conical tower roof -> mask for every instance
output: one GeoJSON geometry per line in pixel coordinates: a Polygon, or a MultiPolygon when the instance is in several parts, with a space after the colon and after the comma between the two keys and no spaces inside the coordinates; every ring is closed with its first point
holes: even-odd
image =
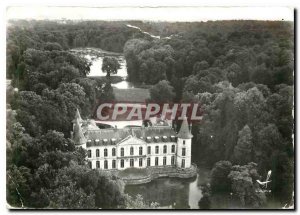
{"type": "Polygon", "coordinates": [[[75,118],[78,119],[80,120],[78,121],[82,121],[82,119],[79,111],[77,107],[76,109],[76,111],[75,118]]]}
{"type": "Polygon", "coordinates": [[[186,139],[191,139],[193,136],[190,131],[189,129],[188,120],[187,122],[187,117],[184,117],[183,122],[182,122],[180,130],[177,136],[179,137],[177,138],[186,139]]]}
{"type": "Polygon", "coordinates": [[[86,141],[86,139],[83,134],[79,121],[79,120],[77,117],[74,129],[73,138],[76,146],[77,145],[81,145],[85,143],[86,141]]]}
{"type": "Polygon", "coordinates": [[[80,123],[81,122],[84,121],[82,119],[79,111],[77,107],[76,110],[75,115],[75,119],[71,122],[76,123],[77,118],[78,119],[80,123]]]}

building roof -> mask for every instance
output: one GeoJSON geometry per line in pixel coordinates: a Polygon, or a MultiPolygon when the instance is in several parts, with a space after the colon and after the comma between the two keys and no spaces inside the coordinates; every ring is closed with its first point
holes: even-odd
{"type": "Polygon", "coordinates": [[[183,122],[182,122],[180,130],[178,134],[178,138],[185,139],[191,139],[193,136],[190,131],[187,119],[188,118],[184,117],[183,122]]]}
{"type": "Polygon", "coordinates": [[[80,125],[78,117],[75,121],[74,131],[73,135],[75,136],[73,138],[76,145],[80,145],[84,144],[86,140],[84,135],[83,134],[81,126],[80,125]]]}
{"type": "Polygon", "coordinates": [[[79,111],[78,108],[76,108],[75,117],[73,121],[71,122],[76,123],[77,118],[80,123],[84,121],[82,119],[79,111]]]}
{"type": "Polygon", "coordinates": [[[88,146],[97,145],[115,145],[117,144],[129,136],[132,136],[140,139],[150,143],[155,142],[175,142],[176,132],[171,127],[167,126],[159,126],[157,127],[140,127],[128,128],[118,129],[114,128],[95,130],[91,130],[87,132],[88,146]]]}

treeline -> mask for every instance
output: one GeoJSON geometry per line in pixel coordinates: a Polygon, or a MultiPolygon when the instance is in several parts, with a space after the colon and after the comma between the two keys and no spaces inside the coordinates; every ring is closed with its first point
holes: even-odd
{"type": "MultiPolygon", "coordinates": [[[[193,161],[200,164],[204,163],[212,167],[219,161],[227,161],[238,169],[251,162],[256,162],[258,175],[265,178],[268,171],[272,171],[269,187],[272,193],[268,194],[269,198],[283,206],[291,200],[294,181],[293,116],[294,78],[293,74],[294,68],[294,39],[292,22],[234,21],[221,22],[195,23],[192,30],[183,32],[168,39],[149,41],[138,39],[130,40],[125,44],[124,53],[127,61],[129,78],[133,81],[149,84],[156,84],[149,90],[153,100],[193,101],[201,104],[203,115],[203,120],[192,128],[193,136],[193,161]]],[[[239,207],[259,207],[264,198],[255,198],[251,204],[239,202],[239,207]]],[[[235,184],[231,184],[235,179],[230,180],[228,194],[233,193],[237,195],[235,184]]],[[[251,179],[246,174],[239,174],[236,179],[245,180],[251,179]]],[[[256,188],[254,177],[251,181],[252,194],[246,198],[250,198],[256,188]]],[[[218,180],[227,180],[229,173],[220,175],[218,180]]],[[[246,192],[249,187],[240,187],[239,192],[246,192]]],[[[188,29],[194,24],[189,23],[188,29]]]]}
{"type": "MultiPolygon", "coordinates": [[[[89,73],[89,64],[86,60],[67,51],[63,41],[64,36],[55,35],[61,30],[56,24],[37,22],[32,29],[22,26],[9,26],[7,42],[7,58],[8,72],[12,81],[7,87],[7,162],[6,166],[7,186],[6,196],[8,204],[14,207],[37,208],[75,208],[80,209],[119,208],[137,207],[144,202],[139,197],[133,198],[125,195],[123,182],[112,176],[103,174],[98,171],[89,169],[86,160],[86,151],[80,148],[76,148],[70,134],[76,109],[79,108],[83,118],[90,118],[93,107],[98,99],[113,99],[112,88],[103,81],[90,79],[85,76],[89,73]],[[40,31],[39,24],[52,30],[40,31]]],[[[29,25],[32,22],[25,22],[29,25]]]]}
{"type": "Polygon", "coordinates": [[[123,52],[124,45],[128,39],[137,38],[144,38],[151,39],[150,35],[146,35],[135,29],[126,26],[127,22],[84,21],[80,22],[70,21],[39,21],[33,20],[29,21],[23,20],[10,20],[8,25],[7,36],[7,77],[11,78],[14,74],[15,70],[17,69],[18,63],[21,59],[24,51],[28,48],[34,48],[43,46],[47,49],[60,49],[67,50],[71,48],[84,47],[95,47],[114,52],[123,52]]]}

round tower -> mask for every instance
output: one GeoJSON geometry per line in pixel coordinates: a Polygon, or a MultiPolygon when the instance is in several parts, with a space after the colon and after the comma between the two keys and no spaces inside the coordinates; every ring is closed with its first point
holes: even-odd
{"type": "Polygon", "coordinates": [[[191,141],[193,136],[189,128],[188,122],[186,117],[184,117],[181,127],[177,136],[177,159],[176,161],[177,167],[184,168],[190,168],[191,166],[191,141]]]}

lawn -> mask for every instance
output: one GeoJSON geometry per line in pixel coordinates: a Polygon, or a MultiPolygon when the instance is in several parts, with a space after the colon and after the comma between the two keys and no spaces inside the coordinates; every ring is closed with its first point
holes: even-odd
{"type": "Polygon", "coordinates": [[[149,89],[138,88],[128,89],[121,89],[113,88],[114,92],[116,100],[116,101],[121,102],[145,102],[146,99],[150,98],[150,96],[149,89]]]}

